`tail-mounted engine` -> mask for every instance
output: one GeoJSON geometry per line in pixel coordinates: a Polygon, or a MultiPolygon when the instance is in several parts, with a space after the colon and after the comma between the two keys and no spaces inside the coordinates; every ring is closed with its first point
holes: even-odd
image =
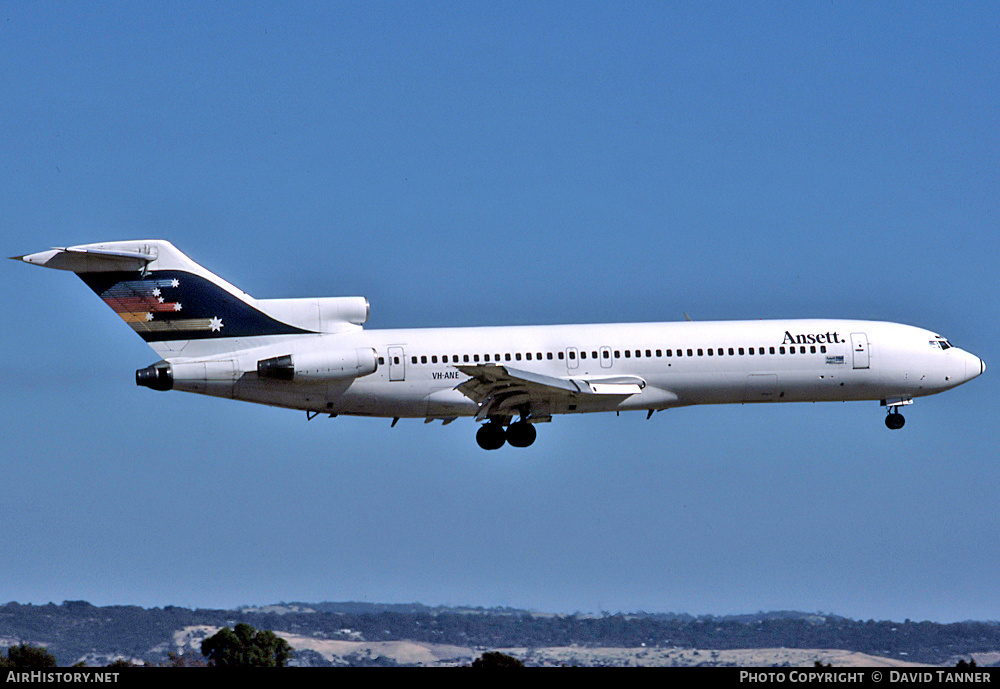
{"type": "Polygon", "coordinates": [[[257,365],[257,373],[260,378],[300,382],[320,382],[362,377],[375,372],[378,367],[377,357],[374,348],[359,348],[354,350],[336,351],[321,351],[297,353],[260,360],[257,365]]]}

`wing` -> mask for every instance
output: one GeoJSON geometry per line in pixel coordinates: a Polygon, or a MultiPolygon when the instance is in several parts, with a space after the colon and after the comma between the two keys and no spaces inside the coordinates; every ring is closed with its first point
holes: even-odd
{"type": "Polygon", "coordinates": [[[471,378],[455,388],[479,405],[476,418],[481,421],[492,416],[512,416],[516,414],[527,415],[533,406],[564,406],[586,398],[601,396],[624,398],[641,392],[646,386],[646,381],[637,376],[616,376],[585,378],[559,378],[493,364],[455,367],[471,378]]]}

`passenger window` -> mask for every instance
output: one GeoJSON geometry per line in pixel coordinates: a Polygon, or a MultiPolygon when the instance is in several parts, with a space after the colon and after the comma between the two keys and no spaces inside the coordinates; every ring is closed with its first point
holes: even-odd
{"type": "Polygon", "coordinates": [[[480,358],[478,354],[476,354],[473,356],[474,362],[478,363],[480,360],[480,358]]]}
{"type": "Polygon", "coordinates": [[[744,356],[744,348],[738,348],[738,354],[742,356],[743,354],[744,356]]]}
{"type": "Polygon", "coordinates": [[[821,345],[820,348],[820,352],[822,353],[826,353],[826,347],[825,345],[821,345]]]}
{"type": "Polygon", "coordinates": [[[581,359],[585,359],[587,358],[587,354],[586,351],[581,351],[580,353],[580,357],[581,359]]]}
{"type": "Polygon", "coordinates": [[[381,365],[385,365],[385,362],[384,357],[380,357],[382,356],[378,357],[378,364],[381,365]]]}
{"type": "Polygon", "coordinates": [[[521,353],[515,353],[515,358],[518,362],[519,361],[523,358],[522,357],[521,353]]]}
{"type": "Polygon", "coordinates": [[[734,348],[728,348],[728,354],[731,356],[735,355],[734,354],[734,348]]]}
{"type": "Polygon", "coordinates": [[[569,357],[571,360],[575,360],[576,358],[576,352],[574,351],[570,351],[569,353],[569,357]]]}
{"type": "Polygon", "coordinates": [[[529,352],[527,353],[526,354],[526,359],[528,360],[532,360],[532,354],[533,353],[529,352]]]}
{"type": "Polygon", "coordinates": [[[625,358],[629,358],[631,357],[631,353],[630,350],[625,350],[624,352],[625,358]]]}
{"type": "Polygon", "coordinates": [[[712,348],[708,348],[707,351],[707,355],[709,356],[713,356],[713,350],[712,348]]]}
{"type": "Polygon", "coordinates": [[[470,362],[469,361],[469,355],[465,354],[467,355],[463,355],[463,361],[466,363],[470,362]]]}
{"type": "Polygon", "coordinates": [[[662,356],[662,352],[660,349],[656,349],[658,350],[655,350],[655,354],[658,358],[662,356]]]}
{"type": "Polygon", "coordinates": [[[425,355],[421,356],[421,362],[422,364],[426,364],[427,362],[427,357],[428,356],[425,355]]]}
{"type": "Polygon", "coordinates": [[[687,349],[687,356],[689,357],[693,356],[693,352],[692,349],[687,349]]]}
{"type": "Polygon", "coordinates": [[[504,357],[505,359],[505,361],[511,361],[511,354],[509,353],[505,353],[504,357]]]}
{"type": "Polygon", "coordinates": [[[700,349],[700,347],[697,351],[698,356],[703,356],[704,354],[703,349],[700,349]]]}
{"type": "Polygon", "coordinates": [[[559,360],[563,360],[564,358],[564,352],[560,351],[557,353],[557,357],[559,360]]]}

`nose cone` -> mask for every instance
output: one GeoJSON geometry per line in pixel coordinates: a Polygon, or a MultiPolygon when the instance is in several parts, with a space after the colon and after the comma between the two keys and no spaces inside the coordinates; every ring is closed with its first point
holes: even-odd
{"type": "Polygon", "coordinates": [[[966,360],[966,381],[973,379],[985,372],[986,366],[982,359],[968,352],[964,352],[966,360]]]}

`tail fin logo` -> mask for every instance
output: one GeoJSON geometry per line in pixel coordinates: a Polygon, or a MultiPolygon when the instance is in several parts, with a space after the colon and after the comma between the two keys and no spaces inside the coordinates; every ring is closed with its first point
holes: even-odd
{"type": "Polygon", "coordinates": [[[181,271],[154,271],[136,280],[134,273],[113,272],[79,274],[98,296],[147,342],[280,334],[298,334],[307,332],[274,319],[202,277],[181,271]]]}

